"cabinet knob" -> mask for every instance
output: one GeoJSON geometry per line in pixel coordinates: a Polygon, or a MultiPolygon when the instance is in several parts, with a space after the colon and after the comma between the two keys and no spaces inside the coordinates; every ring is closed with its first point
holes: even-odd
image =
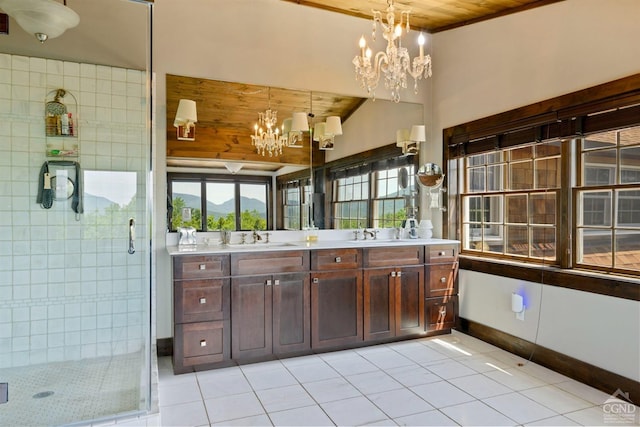
{"type": "Polygon", "coordinates": [[[319,279],[317,278],[313,278],[313,282],[314,284],[318,284],[319,283],[319,279]]]}
{"type": "Polygon", "coordinates": [[[206,264],[199,264],[199,270],[206,270],[206,264]]]}
{"type": "Polygon", "coordinates": [[[274,285],[276,286],[280,285],[280,283],[279,279],[275,279],[277,280],[274,280],[274,285]]]}
{"type": "Polygon", "coordinates": [[[270,279],[266,281],[266,286],[270,286],[272,285],[272,281],[270,279]]]}
{"type": "Polygon", "coordinates": [[[445,256],[446,254],[446,252],[442,251],[440,253],[439,251],[439,256],[445,256]]]}
{"type": "Polygon", "coordinates": [[[207,345],[207,344],[206,340],[200,340],[200,346],[202,347],[206,347],[207,345]]]}
{"type": "Polygon", "coordinates": [[[401,277],[402,276],[402,272],[400,271],[397,272],[397,277],[401,277]]]}
{"type": "Polygon", "coordinates": [[[394,271],[391,272],[391,277],[396,277],[396,272],[394,271]]]}
{"type": "Polygon", "coordinates": [[[336,263],[340,263],[341,261],[341,257],[336,257],[335,260],[336,263]]]}
{"type": "Polygon", "coordinates": [[[447,312],[446,306],[441,306],[439,309],[439,315],[443,317],[446,316],[446,310],[447,312]]]}
{"type": "Polygon", "coordinates": [[[202,304],[206,304],[207,301],[206,298],[202,297],[203,298],[199,298],[199,303],[202,304]]]}
{"type": "Polygon", "coordinates": [[[446,283],[447,280],[446,277],[441,277],[440,282],[442,283],[446,283]]]}

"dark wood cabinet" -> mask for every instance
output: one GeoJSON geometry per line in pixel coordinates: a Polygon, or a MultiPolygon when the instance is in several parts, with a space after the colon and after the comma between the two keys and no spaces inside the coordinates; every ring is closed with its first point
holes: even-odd
{"type": "Polygon", "coordinates": [[[192,372],[197,366],[224,362],[230,358],[230,308],[229,255],[216,255],[214,256],[185,256],[173,258],[174,280],[173,284],[174,308],[174,343],[173,356],[174,372],[179,373],[192,372]]]}
{"type": "Polygon", "coordinates": [[[362,286],[362,271],[358,269],[349,269],[329,272],[312,272],[311,277],[311,336],[313,348],[326,348],[348,346],[363,341],[363,309],[362,286]]]}
{"type": "Polygon", "coordinates": [[[395,329],[395,337],[408,336],[418,334],[423,334],[425,330],[425,313],[424,309],[425,297],[425,289],[424,270],[423,266],[416,266],[412,267],[407,267],[397,270],[396,286],[395,291],[395,318],[396,322],[395,329]]]}
{"type": "Polygon", "coordinates": [[[260,358],[273,354],[277,355],[307,350],[310,348],[309,277],[307,273],[292,273],[268,275],[240,277],[232,278],[232,314],[231,318],[232,328],[232,358],[240,361],[260,358]]]}
{"type": "Polygon", "coordinates": [[[459,246],[456,244],[428,245],[425,257],[427,262],[425,269],[428,277],[426,291],[425,311],[427,332],[445,332],[456,326],[458,317],[458,258],[459,246]]]}
{"type": "Polygon", "coordinates": [[[440,332],[448,330],[455,327],[457,322],[457,304],[458,298],[456,294],[455,296],[436,298],[431,298],[427,299],[425,305],[427,320],[427,331],[431,332],[438,331],[440,332]]]}

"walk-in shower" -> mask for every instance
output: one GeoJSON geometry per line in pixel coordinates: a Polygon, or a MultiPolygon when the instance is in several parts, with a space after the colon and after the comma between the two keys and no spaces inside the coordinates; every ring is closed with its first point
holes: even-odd
{"type": "Polygon", "coordinates": [[[5,404],[0,394],[0,426],[81,424],[147,412],[151,405],[151,332],[150,223],[151,83],[150,51],[152,4],[130,0],[84,0],[66,2],[81,18],[78,26],[42,44],[9,19],[9,34],[0,37],[0,384],[7,384],[8,400],[5,404]]]}

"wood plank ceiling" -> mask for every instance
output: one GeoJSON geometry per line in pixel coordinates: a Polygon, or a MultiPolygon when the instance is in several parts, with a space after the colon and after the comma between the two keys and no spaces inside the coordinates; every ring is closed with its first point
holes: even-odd
{"type": "MultiPolygon", "coordinates": [[[[564,0],[394,0],[397,15],[399,11],[410,10],[410,22],[412,27],[431,33],[442,31],[525,10],[558,2],[564,0]]],[[[388,0],[282,0],[304,5],[368,19],[372,18],[372,10],[385,11],[388,5],[388,0]]]]}

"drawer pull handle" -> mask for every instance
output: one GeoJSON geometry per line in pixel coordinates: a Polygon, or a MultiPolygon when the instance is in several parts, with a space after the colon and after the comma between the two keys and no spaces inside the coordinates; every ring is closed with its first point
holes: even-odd
{"type": "Polygon", "coordinates": [[[396,272],[394,271],[391,272],[391,277],[396,277],[396,272]]]}
{"type": "Polygon", "coordinates": [[[272,281],[270,279],[266,281],[266,286],[270,286],[272,285],[272,281]]]}
{"type": "Polygon", "coordinates": [[[446,283],[447,279],[446,281],[446,277],[441,277],[440,282],[442,283],[446,283]]]}
{"type": "Polygon", "coordinates": [[[397,272],[397,277],[401,277],[402,276],[402,272],[400,271],[397,272]]]}
{"type": "Polygon", "coordinates": [[[274,285],[276,286],[280,285],[280,283],[279,279],[275,279],[277,280],[274,280],[274,285]]]}
{"type": "Polygon", "coordinates": [[[206,340],[201,340],[200,342],[200,346],[202,347],[206,347],[207,345],[207,344],[206,340]]]}
{"type": "Polygon", "coordinates": [[[206,264],[199,264],[199,270],[206,270],[206,264]]]}
{"type": "Polygon", "coordinates": [[[207,301],[206,298],[202,297],[203,298],[199,298],[199,303],[202,304],[206,304],[207,301]]]}
{"type": "Polygon", "coordinates": [[[447,312],[446,306],[441,306],[439,309],[439,315],[443,317],[446,316],[446,310],[447,312]]]}
{"type": "Polygon", "coordinates": [[[340,263],[341,261],[341,257],[336,257],[335,260],[336,263],[340,263]]]}

